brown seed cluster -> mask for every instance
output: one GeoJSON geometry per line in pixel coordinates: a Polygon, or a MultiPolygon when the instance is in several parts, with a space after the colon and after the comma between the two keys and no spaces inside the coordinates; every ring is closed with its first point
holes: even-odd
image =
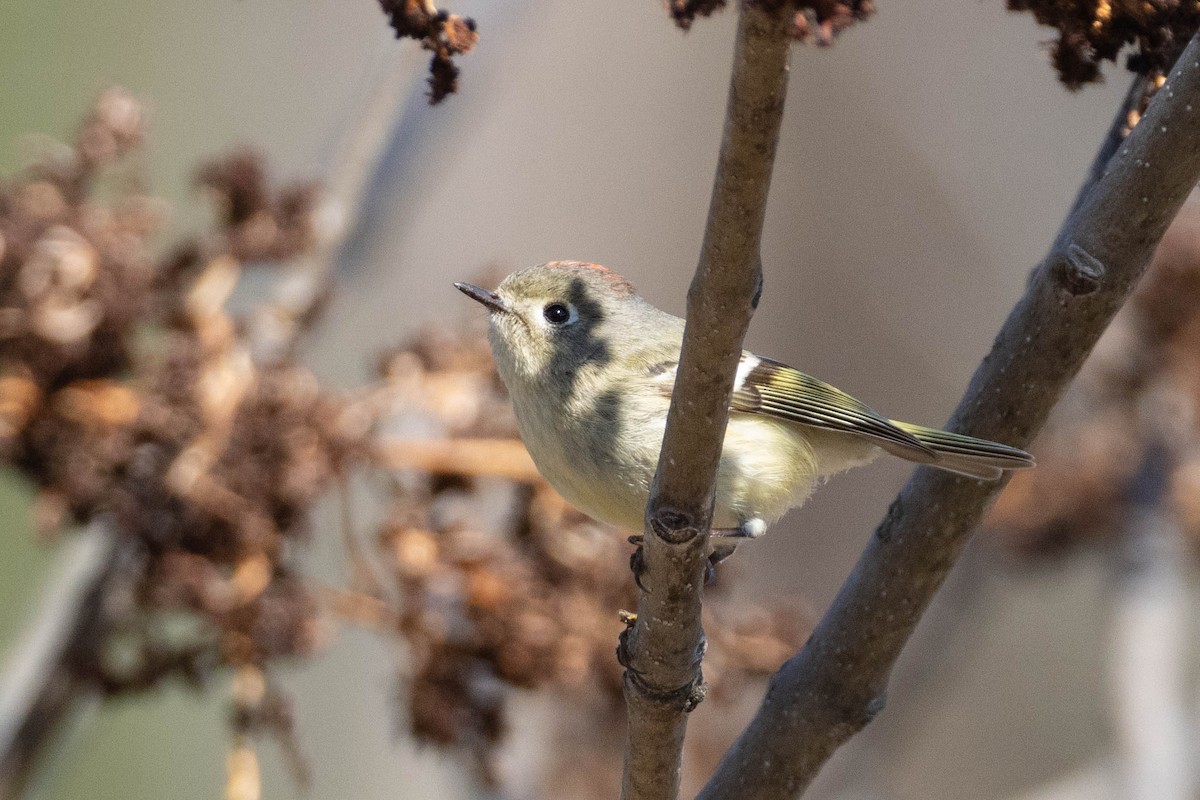
{"type": "Polygon", "coordinates": [[[1200,204],[1187,204],[1162,241],[1148,272],[1129,303],[1107,331],[1035,446],[1039,469],[1016,474],[988,519],[994,534],[1017,551],[1033,554],[1052,553],[1080,542],[1119,535],[1130,519],[1131,506],[1145,500],[1147,470],[1160,470],[1162,501],[1194,543],[1200,544],[1200,392],[1200,204]]]}
{"type": "MultiPolygon", "coordinates": [[[[593,522],[567,505],[528,465],[522,477],[505,447],[516,435],[514,421],[485,342],[478,336],[451,337],[432,332],[384,361],[384,374],[403,399],[404,414],[427,418],[432,433],[493,448],[494,458],[448,460],[432,471],[399,473],[393,513],[378,538],[389,553],[402,600],[398,628],[409,645],[413,661],[405,692],[412,731],[418,738],[461,747],[471,753],[484,779],[495,780],[495,754],[505,730],[505,702],[511,688],[552,688],[576,694],[576,707],[603,717],[621,706],[621,671],[613,651],[624,625],[617,611],[636,607],[637,595],[628,567],[631,549],[623,533],[593,522]]],[[[746,608],[731,609],[718,593],[705,623],[710,645],[704,668],[713,688],[709,702],[732,702],[743,682],[770,674],[802,642],[802,627],[788,617],[746,608]]],[[[618,774],[620,753],[615,747],[611,755],[612,774],[618,774]]]]}
{"type": "Polygon", "coordinates": [[[1056,28],[1060,34],[1052,49],[1053,65],[1064,85],[1073,90],[1101,80],[1100,64],[1104,61],[1115,62],[1123,47],[1133,47],[1125,62],[1130,71],[1154,80],[1165,76],[1200,24],[1200,6],[1190,0],[1008,0],[1009,10],[1031,12],[1040,24],[1056,28]]]}
{"type": "Polygon", "coordinates": [[[356,456],[363,430],[348,431],[343,404],[320,389],[312,375],[293,363],[255,364],[240,323],[225,311],[225,303],[249,262],[278,262],[309,252],[315,243],[315,191],[310,185],[272,192],[259,160],[243,152],[204,168],[198,181],[219,198],[216,229],[178,247],[161,263],[152,254],[149,238],[158,230],[162,204],[142,193],[128,158],[144,140],[141,106],[129,94],[115,88],[100,96],[72,146],[52,151],[0,190],[0,454],[38,486],[38,524],[49,535],[68,523],[105,519],[119,533],[123,583],[91,656],[77,660],[84,677],[111,693],[139,689],[173,673],[195,677],[202,663],[263,667],[273,658],[310,652],[315,642],[316,602],[289,562],[288,543],[304,535],[308,509],[356,456]],[[190,616],[187,636],[166,622],[181,613],[190,616]]]}
{"type": "MultiPolygon", "coordinates": [[[[797,41],[814,43],[820,46],[830,46],[838,34],[856,22],[863,21],[873,14],[875,9],[872,0],[751,0],[754,4],[771,11],[782,13],[787,9],[793,13],[792,37],[797,41]]],[[[665,5],[672,19],[683,29],[689,29],[697,17],[706,17],[723,8],[727,0],[665,0],[665,5]]]]}
{"type": "Polygon", "coordinates": [[[438,104],[452,93],[457,92],[459,71],[452,57],[470,52],[478,41],[475,20],[436,8],[431,0],[380,0],[380,4],[398,38],[410,38],[420,42],[423,48],[433,53],[430,64],[430,104],[438,104]]]}

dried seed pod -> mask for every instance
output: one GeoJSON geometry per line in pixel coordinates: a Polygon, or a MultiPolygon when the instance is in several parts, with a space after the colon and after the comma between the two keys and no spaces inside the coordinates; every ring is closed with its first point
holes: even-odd
{"type": "Polygon", "coordinates": [[[1052,50],[1052,61],[1062,83],[1072,91],[1101,80],[1100,63],[1106,61],[1115,62],[1120,52],[1128,45],[1134,49],[1127,59],[1128,70],[1156,80],[1167,73],[1200,24],[1200,9],[1193,3],[1183,3],[1160,0],[1035,0],[1007,0],[1010,11],[1030,11],[1040,24],[1056,28],[1060,35],[1052,50]]]}

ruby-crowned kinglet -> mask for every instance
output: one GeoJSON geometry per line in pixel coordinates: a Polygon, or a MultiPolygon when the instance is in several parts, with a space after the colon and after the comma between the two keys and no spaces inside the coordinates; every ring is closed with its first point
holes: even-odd
{"type": "MultiPolygon", "coordinates": [[[[454,286],[490,310],[489,338],[499,373],[512,398],[521,435],[541,474],[570,502],[593,518],[632,530],[641,530],[650,486],[656,470],[681,347],[684,321],[650,305],[620,276],[600,266],[578,262],[553,262],[512,273],[494,292],[459,282],[454,286]]],[[[1032,457],[1021,450],[998,443],[887,419],[838,389],[773,360],[745,353],[735,376],[730,414],[718,472],[713,523],[714,533],[756,538],[789,509],[802,504],[822,478],[871,461],[881,452],[982,480],[998,480],[1003,471],[1034,466],[1032,457]]]]}

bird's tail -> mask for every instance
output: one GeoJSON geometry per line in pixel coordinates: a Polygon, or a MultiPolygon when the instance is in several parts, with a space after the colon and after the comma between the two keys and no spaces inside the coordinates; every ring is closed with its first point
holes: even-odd
{"type": "Polygon", "coordinates": [[[928,462],[929,466],[984,480],[998,480],[1005,471],[1033,467],[1036,463],[1031,455],[1017,448],[986,440],[903,422],[892,420],[893,424],[910,434],[936,454],[936,459],[928,462]]]}

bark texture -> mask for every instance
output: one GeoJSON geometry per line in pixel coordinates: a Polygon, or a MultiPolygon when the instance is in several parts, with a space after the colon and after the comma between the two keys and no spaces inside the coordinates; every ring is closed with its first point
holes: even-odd
{"type": "Polygon", "coordinates": [[[624,681],[629,720],[622,794],[628,800],[671,800],[678,795],[681,753],[687,713],[704,696],[700,664],[704,648],[700,614],[715,482],[736,368],[749,322],[761,291],[759,244],[786,93],[791,16],[783,11],[746,3],[741,8],[724,133],[701,256],[688,296],[686,327],[677,380],[656,476],[647,510],[642,582],[637,621],[622,639],[622,661],[627,667],[624,681]]]}
{"type": "MultiPolygon", "coordinates": [[[[948,427],[956,431],[1021,446],[1030,442],[1147,266],[1160,239],[1200,177],[1200,41],[1194,37],[1134,131],[1109,161],[1100,180],[1080,200],[975,374],[948,427]]],[[[888,676],[903,647],[972,532],[1004,483],[983,483],[920,467],[895,501],[807,645],[774,676],[759,712],[725,757],[699,798],[755,798],[759,800],[791,798],[802,792],[832,753],[883,708],[888,676]]]]}

